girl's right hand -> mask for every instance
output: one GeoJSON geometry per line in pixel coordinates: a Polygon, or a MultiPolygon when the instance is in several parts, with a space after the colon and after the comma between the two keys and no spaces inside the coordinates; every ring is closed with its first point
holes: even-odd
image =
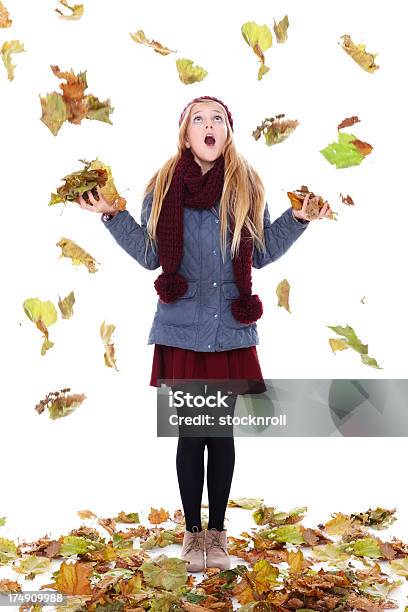
{"type": "Polygon", "coordinates": [[[76,200],[82,208],[93,212],[102,213],[107,213],[114,214],[118,212],[117,208],[117,204],[116,200],[113,204],[109,204],[102,195],[100,186],[96,187],[98,193],[99,199],[95,199],[91,191],[86,192],[89,199],[92,204],[86,202],[82,195],[78,195],[76,200]]]}

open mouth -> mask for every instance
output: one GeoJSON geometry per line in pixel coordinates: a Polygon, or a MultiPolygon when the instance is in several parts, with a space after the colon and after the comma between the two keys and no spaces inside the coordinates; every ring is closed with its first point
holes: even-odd
{"type": "Polygon", "coordinates": [[[207,144],[207,146],[213,147],[215,144],[215,138],[211,135],[207,135],[204,140],[205,144],[207,144]]]}

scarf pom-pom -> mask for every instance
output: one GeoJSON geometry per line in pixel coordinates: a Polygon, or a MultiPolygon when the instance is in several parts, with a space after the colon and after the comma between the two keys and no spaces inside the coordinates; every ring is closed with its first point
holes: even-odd
{"type": "Polygon", "coordinates": [[[238,298],[232,302],[231,309],[233,316],[242,323],[247,324],[253,323],[261,317],[263,313],[263,308],[262,303],[258,295],[247,296],[238,298]]]}
{"type": "Polygon", "coordinates": [[[185,294],[188,287],[188,282],[184,277],[177,273],[163,273],[155,279],[154,285],[161,301],[165,303],[173,302],[185,294]]]}

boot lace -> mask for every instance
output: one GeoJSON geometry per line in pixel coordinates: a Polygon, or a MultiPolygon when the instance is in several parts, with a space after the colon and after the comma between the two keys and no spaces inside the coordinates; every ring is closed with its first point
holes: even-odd
{"type": "Polygon", "coordinates": [[[201,532],[197,531],[196,532],[192,532],[193,534],[192,538],[188,545],[186,547],[186,551],[185,549],[186,554],[190,552],[192,550],[199,551],[201,547],[200,544],[200,540],[199,536],[201,532]]]}
{"type": "Polygon", "coordinates": [[[207,546],[207,550],[209,550],[213,548],[220,548],[227,555],[227,551],[223,545],[221,541],[221,532],[211,530],[207,532],[210,534],[209,542],[207,546]]]}

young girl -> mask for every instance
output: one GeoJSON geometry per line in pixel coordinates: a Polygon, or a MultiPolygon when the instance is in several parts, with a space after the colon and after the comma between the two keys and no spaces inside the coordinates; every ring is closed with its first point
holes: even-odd
{"type": "MultiPolygon", "coordinates": [[[[311,222],[306,213],[307,197],[300,212],[290,207],[271,224],[261,179],[249,163],[236,151],[233,139],[233,118],[227,106],[220,99],[201,95],[186,106],[179,119],[178,150],[151,179],[145,189],[140,226],[128,211],[118,211],[103,198],[98,187],[99,200],[87,191],[91,205],[79,196],[80,207],[95,212],[102,212],[102,221],[121,247],[147,269],[152,270],[162,267],[162,272],[153,283],[159,298],[147,344],[155,344],[150,384],[157,387],[161,378],[167,381],[186,380],[185,387],[175,383],[173,389],[195,387],[195,391],[205,393],[204,386],[196,388],[196,380],[222,379],[234,382],[235,393],[229,399],[229,409],[233,412],[238,394],[261,393],[266,390],[256,350],[258,339],[256,323],[264,311],[259,296],[252,294],[251,269],[263,267],[283,255],[311,222]]],[[[235,462],[234,437],[186,437],[179,433],[176,462],[178,479],[186,523],[181,557],[189,562],[188,571],[201,571],[205,566],[226,569],[230,567],[224,522],[235,462]],[[208,448],[207,479],[209,506],[208,530],[202,530],[200,509],[204,478],[204,448],[208,448]]],[[[323,217],[329,211],[326,204],[318,217],[323,217]]]]}

